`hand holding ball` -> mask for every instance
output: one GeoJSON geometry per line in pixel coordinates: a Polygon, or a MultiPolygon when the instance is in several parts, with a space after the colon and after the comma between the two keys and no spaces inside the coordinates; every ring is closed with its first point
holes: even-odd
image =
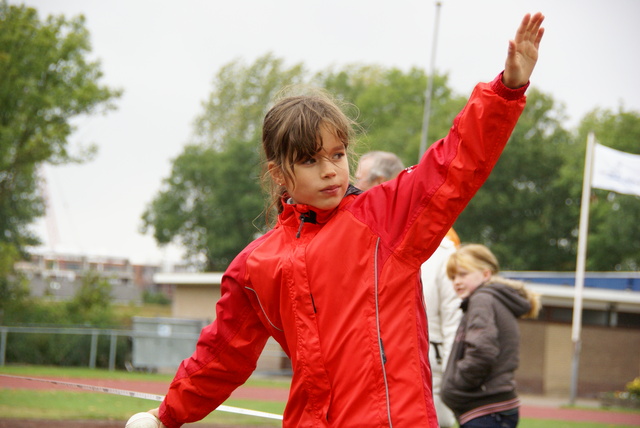
{"type": "Polygon", "coordinates": [[[150,413],[146,412],[141,412],[133,415],[126,423],[125,428],[162,428],[163,426],[160,420],[150,413]]]}

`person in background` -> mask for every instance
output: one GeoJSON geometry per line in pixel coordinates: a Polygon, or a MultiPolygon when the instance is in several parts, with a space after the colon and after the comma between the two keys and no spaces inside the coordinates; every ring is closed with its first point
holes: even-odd
{"type": "MultiPolygon", "coordinates": [[[[446,266],[449,258],[460,244],[459,237],[452,227],[434,253],[421,267],[421,278],[426,309],[430,347],[429,354],[429,359],[432,371],[433,397],[440,428],[449,428],[454,426],[456,422],[454,414],[442,401],[440,395],[442,375],[454,341],[455,335],[462,313],[460,309],[461,301],[458,297],[446,272],[446,266]]],[[[372,151],[361,155],[356,174],[356,187],[364,191],[374,186],[395,178],[404,168],[401,159],[393,153],[381,151],[372,151]]]]}
{"type": "Polygon", "coordinates": [[[360,157],[355,176],[355,187],[363,191],[367,190],[374,186],[382,183],[396,177],[404,168],[402,160],[394,153],[382,151],[372,151],[364,154],[360,157]]]}
{"type": "Polygon", "coordinates": [[[443,378],[442,387],[442,399],[454,412],[461,428],[515,428],[519,419],[519,402],[514,379],[515,371],[518,367],[520,335],[517,318],[536,318],[540,309],[539,296],[525,287],[524,282],[511,280],[498,276],[499,264],[495,256],[486,246],[478,244],[467,244],[460,247],[447,261],[447,274],[452,281],[454,289],[462,300],[463,315],[443,378]]]}
{"type": "Polygon", "coordinates": [[[458,236],[452,228],[441,242],[438,248],[434,253],[421,267],[421,277],[428,321],[428,327],[430,347],[429,358],[432,371],[433,395],[440,428],[451,428],[455,426],[456,420],[452,410],[445,405],[441,398],[442,384],[442,379],[455,338],[462,314],[460,307],[461,301],[454,289],[446,269],[449,258],[456,250],[459,240],[458,236]]]}

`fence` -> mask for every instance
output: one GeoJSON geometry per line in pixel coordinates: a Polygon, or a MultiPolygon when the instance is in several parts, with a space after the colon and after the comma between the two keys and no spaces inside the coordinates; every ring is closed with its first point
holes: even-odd
{"type": "MultiPolygon", "coordinates": [[[[187,354],[173,353],[174,361],[162,360],[163,366],[157,367],[149,366],[154,363],[148,358],[149,350],[133,353],[133,368],[158,368],[174,370],[184,358],[188,357],[193,351],[199,337],[199,331],[190,333],[178,328],[173,328],[175,322],[184,324],[185,320],[156,319],[150,318],[157,321],[157,328],[149,328],[149,324],[142,328],[138,328],[135,324],[133,330],[116,329],[45,327],[0,326],[0,366],[4,366],[6,361],[7,345],[8,334],[86,335],[91,337],[88,353],[89,368],[95,369],[98,356],[98,341],[101,336],[109,339],[109,348],[108,369],[112,371],[116,369],[116,356],[118,337],[128,337],[132,339],[133,346],[144,347],[153,347],[161,354],[173,347],[182,349],[187,354]],[[136,365],[136,357],[140,361],[136,365]]],[[[287,356],[273,339],[270,339],[258,362],[257,371],[275,374],[290,374],[290,364],[287,356]]]]}
{"type": "Polygon", "coordinates": [[[26,327],[0,326],[0,366],[4,366],[7,347],[7,338],[9,333],[16,334],[47,334],[70,335],[85,335],[91,337],[90,346],[87,351],[89,354],[89,368],[95,368],[98,354],[98,340],[100,336],[108,337],[110,341],[109,352],[109,361],[108,366],[109,370],[115,370],[117,343],[117,338],[123,336],[133,339],[140,338],[160,338],[165,340],[176,339],[184,340],[185,339],[192,340],[194,347],[198,338],[199,334],[175,332],[161,333],[150,331],[143,331],[112,329],[80,328],[36,327],[26,327]]]}

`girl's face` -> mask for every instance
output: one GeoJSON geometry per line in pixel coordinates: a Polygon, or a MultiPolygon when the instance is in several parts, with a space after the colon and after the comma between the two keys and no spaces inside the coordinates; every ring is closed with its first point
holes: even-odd
{"type": "Polygon", "coordinates": [[[453,286],[456,292],[462,300],[472,294],[477,288],[489,280],[491,276],[491,272],[488,270],[469,270],[459,267],[458,268],[452,280],[453,286]]]}
{"type": "Polygon", "coordinates": [[[297,163],[293,166],[294,180],[288,180],[281,171],[273,168],[271,173],[276,182],[284,184],[289,194],[295,203],[309,205],[322,210],[329,210],[337,207],[347,190],[349,182],[349,165],[345,147],[341,140],[324,126],[319,130],[323,143],[322,149],[312,157],[297,163]]]}

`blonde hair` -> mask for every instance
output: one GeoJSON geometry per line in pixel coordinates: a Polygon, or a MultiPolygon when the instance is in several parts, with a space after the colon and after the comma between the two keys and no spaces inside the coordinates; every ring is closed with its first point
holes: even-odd
{"type": "Polygon", "coordinates": [[[322,149],[323,143],[320,132],[322,127],[331,132],[343,143],[349,155],[351,155],[350,144],[354,138],[354,128],[355,122],[346,116],[336,101],[325,92],[319,90],[310,95],[289,96],[278,101],[267,113],[263,121],[262,142],[264,158],[263,179],[265,188],[271,200],[266,210],[267,224],[270,220],[270,213],[274,207],[277,213],[283,212],[282,197],[287,189],[273,181],[268,173],[268,165],[271,161],[277,169],[278,167],[288,179],[293,180],[294,176],[293,168],[296,163],[303,161],[314,156],[322,149]]]}
{"type": "Polygon", "coordinates": [[[471,271],[487,271],[491,272],[491,277],[488,283],[499,283],[510,287],[517,291],[520,295],[529,301],[531,308],[522,318],[537,318],[541,307],[540,300],[540,296],[526,287],[524,282],[512,280],[499,276],[499,264],[496,256],[492,253],[488,247],[480,244],[463,244],[456,252],[452,254],[447,263],[446,270],[447,275],[451,280],[460,269],[471,271]]]}

